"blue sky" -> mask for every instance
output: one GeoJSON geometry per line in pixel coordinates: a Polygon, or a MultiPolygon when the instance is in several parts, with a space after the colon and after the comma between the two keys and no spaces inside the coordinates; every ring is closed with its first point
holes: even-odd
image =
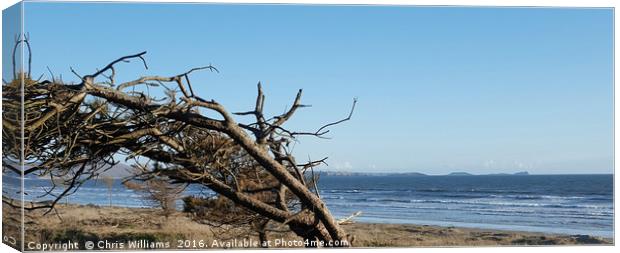
{"type": "Polygon", "coordinates": [[[613,173],[613,9],[342,6],[162,4],[30,3],[25,4],[25,31],[30,33],[33,49],[33,77],[47,72],[47,66],[67,81],[78,81],[69,71],[70,65],[80,73],[91,73],[120,56],[147,50],[148,70],[144,70],[138,61],[117,67],[119,78],[127,79],[150,74],[173,75],[197,66],[212,64],[220,69],[221,73],[196,73],[193,82],[203,97],[215,99],[233,111],[247,110],[253,106],[258,81],[262,82],[267,94],[266,111],[280,113],[291,104],[297,89],[304,88],[304,102],[313,106],[301,110],[288,126],[293,129],[311,131],[323,124],[346,116],[353,97],[360,99],[352,120],[332,129],[329,140],[302,138],[294,150],[299,159],[329,157],[329,170],[364,171],[417,171],[432,174],[465,171],[476,173],[511,172],[527,170],[531,173],[613,173]]]}

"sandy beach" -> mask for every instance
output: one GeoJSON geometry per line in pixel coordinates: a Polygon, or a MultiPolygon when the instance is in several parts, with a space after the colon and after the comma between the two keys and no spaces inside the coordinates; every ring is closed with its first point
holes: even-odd
{"type": "MultiPolygon", "coordinates": [[[[62,243],[76,243],[81,250],[85,241],[102,242],[101,249],[113,249],[122,250],[130,247],[147,248],[191,249],[259,247],[257,234],[246,227],[218,227],[194,222],[187,213],[177,212],[167,218],[163,217],[158,209],[87,206],[81,205],[58,205],[57,214],[53,212],[43,217],[39,216],[41,212],[31,213],[27,221],[26,246],[37,247],[44,245],[62,247],[62,243]]],[[[613,239],[579,235],[560,235],[526,232],[431,226],[422,225],[354,223],[342,226],[346,231],[354,236],[352,247],[418,247],[463,246],[528,245],[572,245],[581,244],[608,245],[613,243],[613,239]]],[[[285,228],[276,226],[268,234],[273,247],[304,247],[298,243],[301,239],[290,232],[285,232],[285,228]]],[[[10,235],[14,229],[10,226],[15,222],[6,214],[3,218],[3,232],[10,235]]],[[[10,209],[5,205],[5,211],[10,209]]]]}

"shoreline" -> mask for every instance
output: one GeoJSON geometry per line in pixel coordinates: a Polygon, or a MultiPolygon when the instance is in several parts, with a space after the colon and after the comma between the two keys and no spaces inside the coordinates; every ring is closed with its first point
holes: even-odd
{"type": "MultiPolygon", "coordinates": [[[[397,245],[399,240],[416,240],[415,246],[427,247],[460,246],[507,246],[511,245],[515,246],[520,245],[614,245],[614,239],[610,238],[578,234],[568,234],[537,232],[510,230],[477,228],[450,226],[403,224],[369,223],[355,223],[351,225],[344,225],[343,228],[348,231],[352,228],[353,233],[360,231],[382,231],[379,233],[390,233],[395,235],[395,247],[404,247],[411,246],[411,242],[403,245],[397,245]]],[[[382,238],[378,234],[374,234],[379,238],[382,238]]]]}
{"type": "MultiPolygon", "coordinates": [[[[456,180],[452,178],[439,179],[411,177],[367,177],[363,178],[337,177],[323,177],[320,181],[321,196],[335,218],[345,218],[358,211],[364,214],[356,218],[356,222],[392,224],[430,225],[448,227],[478,228],[492,230],[535,232],[566,235],[577,234],[611,238],[615,236],[613,232],[613,195],[609,195],[610,177],[580,177],[563,175],[558,177],[516,177],[509,181],[486,177],[466,177],[456,180]],[[564,187],[570,187],[569,181],[574,183],[578,190],[567,192],[564,187]],[[551,187],[543,182],[557,182],[551,187]]],[[[75,204],[108,206],[109,191],[105,185],[93,181],[87,183],[77,192],[62,201],[75,204]]],[[[133,208],[152,207],[141,195],[117,182],[112,191],[114,194],[113,205],[133,208]]],[[[209,190],[191,186],[184,189],[183,196],[210,196],[215,194],[209,190]]],[[[26,196],[26,201],[36,196],[37,187],[44,187],[49,184],[43,182],[28,183],[33,187],[30,195],[26,196]]],[[[183,202],[177,199],[177,209],[182,210],[183,202]]],[[[18,188],[12,189],[11,191],[20,192],[18,188]]]]}
{"type": "Polygon", "coordinates": [[[545,231],[542,229],[536,229],[539,227],[534,227],[518,225],[513,225],[514,229],[508,228],[502,225],[475,223],[471,223],[453,224],[461,222],[437,222],[433,221],[397,222],[389,222],[373,221],[369,222],[365,221],[359,221],[356,223],[365,224],[394,225],[401,225],[406,226],[410,225],[415,226],[442,227],[440,228],[454,228],[485,231],[494,231],[512,233],[521,233],[534,234],[558,236],[562,236],[581,235],[602,238],[609,240],[613,240],[614,231],[611,231],[612,236],[608,236],[595,233],[588,233],[588,231],[581,232],[575,231],[571,231],[574,229],[560,229],[567,232],[549,231],[550,230],[545,231]],[[525,227],[525,229],[519,229],[519,227],[525,227]],[[533,228],[530,230],[526,229],[528,228],[533,228]]]}
{"type": "MultiPolygon", "coordinates": [[[[194,221],[188,213],[176,212],[166,219],[158,209],[148,208],[104,207],[89,205],[66,205],[62,204],[57,207],[57,215],[53,212],[43,217],[32,215],[33,219],[27,229],[27,242],[52,243],[62,241],[105,241],[122,243],[143,240],[150,242],[167,242],[167,246],[175,250],[178,242],[204,242],[206,246],[212,242],[219,248],[240,248],[235,244],[226,244],[230,239],[258,241],[258,234],[247,227],[216,227],[194,221]]],[[[352,247],[424,247],[530,245],[613,245],[615,239],[584,235],[571,235],[535,232],[429,225],[374,223],[355,222],[341,225],[345,231],[353,236],[352,247]]],[[[301,239],[278,224],[274,224],[273,232],[269,232],[269,239],[291,242],[301,239]]],[[[3,233],[11,234],[10,224],[12,219],[8,216],[10,207],[4,205],[3,224],[3,233]]],[[[282,247],[299,247],[301,245],[281,243],[282,247]]]]}

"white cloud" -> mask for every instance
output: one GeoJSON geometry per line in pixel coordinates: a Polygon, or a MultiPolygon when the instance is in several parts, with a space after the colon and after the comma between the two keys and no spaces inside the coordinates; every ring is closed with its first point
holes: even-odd
{"type": "Polygon", "coordinates": [[[353,169],[353,165],[348,161],[344,161],[346,162],[340,162],[335,164],[334,167],[337,170],[349,170],[353,169]]]}

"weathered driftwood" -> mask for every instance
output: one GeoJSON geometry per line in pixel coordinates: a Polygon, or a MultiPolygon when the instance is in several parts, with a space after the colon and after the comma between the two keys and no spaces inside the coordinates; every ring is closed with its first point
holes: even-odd
{"type": "Polygon", "coordinates": [[[361,215],[362,213],[362,211],[358,211],[347,217],[340,219],[337,220],[337,223],[341,225],[349,224],[353,224],[354,223],[353,219],[361,215]]]}

